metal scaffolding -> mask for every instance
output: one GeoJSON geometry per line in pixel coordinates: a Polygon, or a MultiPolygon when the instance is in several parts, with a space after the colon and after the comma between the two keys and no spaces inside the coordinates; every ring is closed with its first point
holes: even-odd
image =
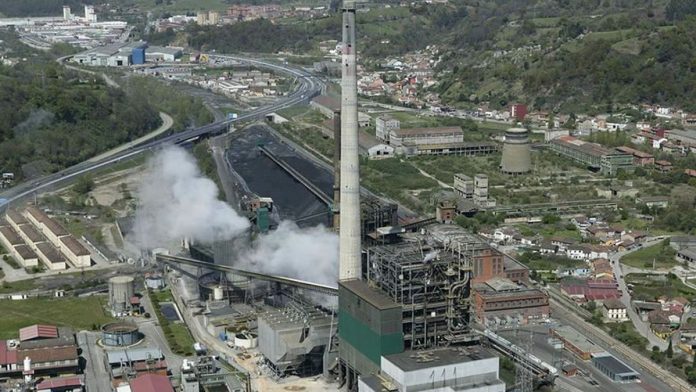
{"type": "Polygon", "coordinates": [[[405,237],[403,242],[396,244],[375,246],[367,249],[365,280],[371,285],[378,288],[403,307],[403,327],[405,348],[419,349],[471,341],[475,339],[470,329],[471,285],[471,260],[490,248],[484,241],[454,226],[433,225],[421,234],[405,237]]]}

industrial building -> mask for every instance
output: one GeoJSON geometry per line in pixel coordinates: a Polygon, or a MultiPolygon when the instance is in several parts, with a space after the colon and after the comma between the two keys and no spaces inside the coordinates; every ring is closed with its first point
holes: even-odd
{"type": "Polygon", "coordinates": [[[77,347],[73,331],[49,325],[33,325],[18,330],[18,339],[10,340],[0,340],[0,378],[21,376],[23,374],[30,374],[34,376],[64,374],[75,374],[79,367],[77,347]]]}
{"type": "Polygon", "coordinates": [[[102,327],[102,343],[107,346],[130,346],[136,344],[141,340],[142,336],[139,331],[138,326],[129,322],[116,322],[112,323],[106,324],[102,327]]]}
{"type": "Polygon", "coordinates": [[[481,156],[490,155],[498,152],[498,145],[491,142],[467,142],[424,144],[418,144],[412,141],[408,141],[398,148],[398,153],[406,156],[429,155],[481,156]]]}
{"type": "Polygon", "coordinates": [[[453,127],[412,128],[403,129],[398,127],[389,131],[389,144],[395,147],[403,147],[407,145],[414,145],[418,146],[427,145],[441,145],[445,146],[456,143],[464,143],[462,127],[455,126],[453,127]]]}
{"type": "Polygon", "coordinates": [[[495,199],[489,199],[489,183],[488,176],[484,174],[478,174],[474,176],[474,178],[461,173],[454,174],[454,182],[453,187],[456,193],[464,200],[471,200],[477,207],[486,208],[495,207],[496,203],[495,199]]]}
{"type": "Polygon", "coordinates": [[[478,322],[484,325],[523,325],[535,320],[540,321],[548,318],[550,314],[548,295],[539,289],[521,286],[503,278],[494,278],[482,283],[477,283],[473,287],[475,315],[478,322]]]}
{"type": "Polygon", "coordinates": [[[330,96],[325,95],[321,95],[314,98],[310,101],[310,106],[317,110],[330,119],[333,119],[335,113],[340,112],[341,108],[340,101],[330,96]]]}
{"type": "Polygon", "coordinates": [[[155,63],[160,62],[174,62],[182,57],[183,53],[182,48],[172,47],[148,46],[147,42],[139,41],[140,42],[120,43],[116,43],[97,47],[77,54],[72,57],[71,61],[82,65],[97,66],[122,67],[133,65],[141,65],[147,62],[155,63]]]}
{"type": "Polygon", "coordinates": [[[259,349],[269,367],[278,375],[292,375],[307,376],[322,373],[324,362],[324,355],[332,335],[336,330],[338,324],[331,315],[317,308],[292,302],[285,307],[270,309],[258,315],[258,343],[259,349]]]}
{"type": "Polygon", "coordinates": [[[607,352],[603,352],[592,357],[592,361],[593,365],[614,382],[621,383],[629,383],[638,381],[640,374],[626,364],[607,352]]]}
{"type": "Polygon", "coordinates": [[[118,385],[122,380],[134,378],[141,374],[154,374],[167,376],[167,363],[161,350],[157,348],[141,347],[139,348],[130,348],[114,350],[106,350],[105,366],[112,379],[118,385]]]}
{"type": "Polygon", "coordinates": [[[505,174],[517,175],[531,172],[531,153],[528,132],[525,128],[511,128],[506,131],[501,164],[501,171],[505,174]]]}
{"type": "Polygon", "coordinates": [[[567,157],[587,167],[592,170],[597,170],[606,175],[616,175],[619,170],[631,171],[634,169],[633,160],[633,155],[625,152],[605,148],[598,144],[586,142],[570,136],[565,136],[552,140],[549,144],[550,149],[556,153],[567,157]]]}
{"type": "Polygon", "coordinates": [[[551,329],[550,332],[551,336],[558,338],[564,343],[564,348],[583,360],[588,361],[596,354],[604,352],[602,348],[589,340],[572,327],[570,326],[559,326],[551,329]]]}
{"type": "Polygon", "coordinates": [[[400,121],[392,116],[387,114],[376,117],[375,121],[376,127],[376,138],[381,141],[387,142],[389,141],[390,133],[392,130],[400,128],[400,121]]]}
{"type": "Polygon", "coordinates": [[[502,392],[506,390],[505,383],[499,379],[499,358],[479,346],[473,347],[444,348],[425,351],[408,351],[401,353],[382,356],[381,361],[381,371],[379,375],[360,377],[358,388],[358,392],[373,392],[392,391],[405,392],[412,391],[433,392],[437,391],[502,392]]]}

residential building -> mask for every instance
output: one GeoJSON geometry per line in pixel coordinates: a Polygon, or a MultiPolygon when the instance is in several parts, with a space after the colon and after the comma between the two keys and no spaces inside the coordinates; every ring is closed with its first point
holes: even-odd
{"type": "Polygon", "coordinates": [[[384,141],[388,142],[390,133],[392,130],[400,128],[400,121],[397,119],[389,115],[381,115],[375,120],[376,128],[376,136],[378,140],[384,141]]]}
{"type": "Polygon", "coordinates": [[[526,105],[517,103],[518,104],[514,104],[510,105],[510,117],[514,119],[519,122],[524,121],[525,117],[527,114],[527,107],[526,105]]]}
{"type": "Polygon", "coordinates": [[[671,162],[664,160],[659,160],[655,161],[655,169],[659,172],[663,173],[667,173],[671,171],[673,166],[671,162]]]}
{"type": "Polygon", "coordinates": [[[618,299],[608,299],[603,302],[602,309],[603,313],[608,321],[615,322],[619,322],[628,321],[627,310],[626,306],[618,299]]]}

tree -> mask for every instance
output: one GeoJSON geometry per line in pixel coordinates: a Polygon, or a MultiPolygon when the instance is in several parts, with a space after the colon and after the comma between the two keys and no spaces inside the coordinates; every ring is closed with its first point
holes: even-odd
{"type": "Polygon", "coordinates": [[[670,359],[672,358],[674,353],[673,350],[671,337],[667,348],[665,352],[665,356],[666,354],[667,358],[671,358],[670,359]]]}
{"type": "Polygon", "coordinates": [[[74,185],[73,190],[79,195],[84,195],[88,194],[92,190],[93,190],[95,185],[93,179],[89,176],[85,175],[80,177],[74,185]]]}

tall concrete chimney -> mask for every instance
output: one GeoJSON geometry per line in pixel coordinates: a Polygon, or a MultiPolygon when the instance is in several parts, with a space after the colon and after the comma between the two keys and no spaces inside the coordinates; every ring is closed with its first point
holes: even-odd
{"type": "Polygon", "coordinates": [[[333,222],[332,227],[337,232],[339,231],[340,221],[340,170],[341,142],[341,114],[340,110],[334,110],[333,124],[334,138],[334,148],[333,165],[334,173],[333,196],[333,203],[334,203],[332,211],[333,215],[333,222]]]}
{"type": "Polygon", "coordinates": [[[340,169],[340,253],[339,280],[360,279],[361,275],[361,243],[359,179],[358,134],[357,95],[357,77],[355,35],[355,18],[356,14],[354,1],[344,0],[342,12],[343,17],[342,80],[341,115],[341,146],[340,169]]]}

